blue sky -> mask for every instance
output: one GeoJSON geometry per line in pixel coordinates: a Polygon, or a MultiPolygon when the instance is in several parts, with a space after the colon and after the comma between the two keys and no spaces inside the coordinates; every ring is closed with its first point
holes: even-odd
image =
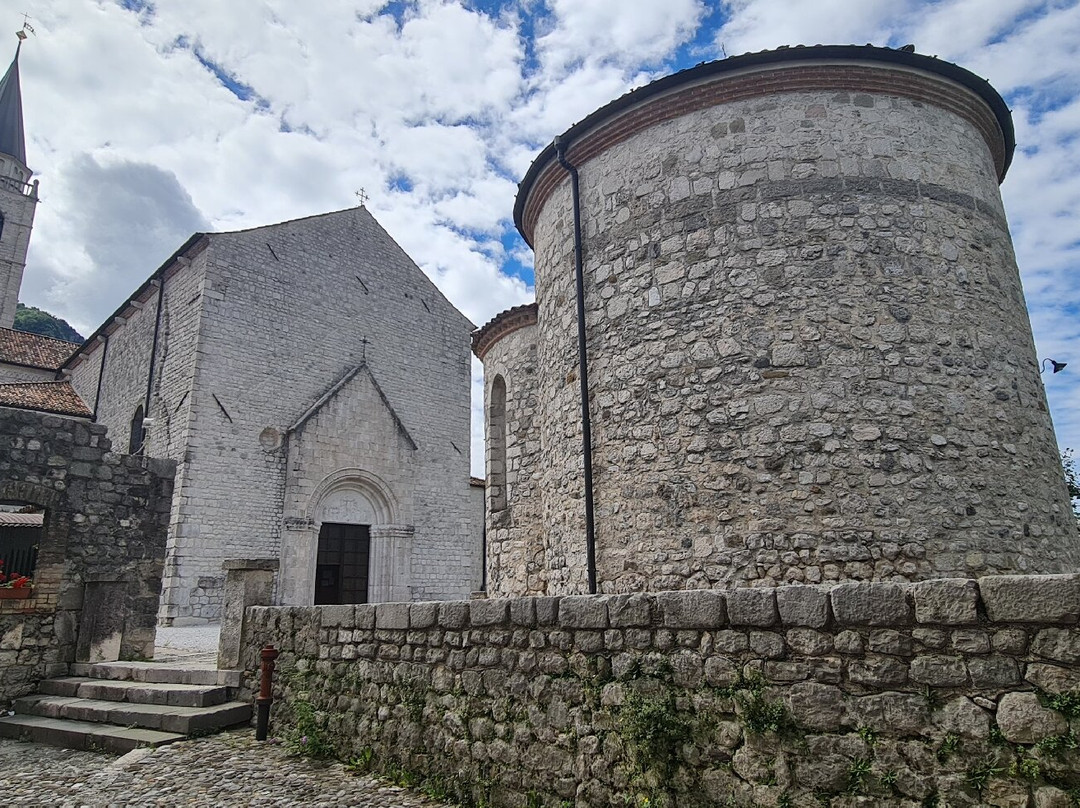
{"type": "MultiPolygon", "coordinates": [[[[26,6],[35,30],[21,57],[28,159],[43,188],[21,299],[55,312],[88,333],[195,230],[250,227],[354,205],[362,187],[370,210],[458,306],[477,324],[532,297],[531,255],[511,225],[515,189],[532,159],[555,134],[635,86],[700,62],[783,45],[829,43],[904,45],[957,63],[988,79],[1013,108],[1019,148],[1003,189],[1040,356],[1071,362],[1065,373],[1044,377],[1061,446],[1080,447],[1080,290],[1075,281],[1080,248],[1080,4],[1015,0],[727,0],[520,0],[516,2],[428,0],[328,0],[302,4],[284,0],[36,0],[26,6]]],[[[480,470],[480,435],[474,434],[474,470],[480,470]]],[[[11,13],[11,31],[23,21],[11,13]]]]}

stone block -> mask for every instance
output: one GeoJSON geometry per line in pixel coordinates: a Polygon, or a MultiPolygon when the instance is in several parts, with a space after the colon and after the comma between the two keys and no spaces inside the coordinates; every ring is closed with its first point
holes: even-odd
{"type": "Polygon", "coordinates": [[[983,740],[989,738],[991,722],[991,713],[978,706],[966,697],[959,697],[947,701],[933,716],[935,724],[945,733],[954,733],[962,737],[983,740]]]}
{"type": "Polygon", "coordinates": [[[469,601],[468,605],[470,613],[470,625],[474,627],[505,625],[509,622],[509,599],[493,598],[495,599],[481,599],[469,601]]]}
{"type": "Polygon", "coordinates": [[[410,604],[409,625],[410,629],[426,629],[435,626],[437,619],[438,603],[432,602],[416,602],[410,604]]]}
{"type": "Polygon", "coordinates": [[[899,660],[885,656],[871,656],[861,659],[852,660],[848,664],[848,680],[855,683],[875,688],[894,687],[904,684],[908,678],[908,666],[899,660]]]}
{"type": "Polygon", "coordinates": [[[1044,786],[1036,789],[1034,795],[1034,808],[1072,808],[1075,804],[1072,798],[1064,791],[1056,787],[1050,786],[1044,786]]]}
{"type": "Polygon", "coordinates": [[[513,625],[530,628],[536,626],[536,616],[535,599],[531,597],[519,597],[513,598],[510,602],[510,620],[513,625]]]}
{"type": "Polygon", "coordinates": [[[357,630],[373,630],[375,626],[375,604],[359,604],[355,606],[354,619],[354,625],[357,630]]]}
{"type": "Polygon", "coordinates": [[[1015,660],[1004,656],[991,655],[971,658],[967,660],[967,666],[972,686],[977,689],[984,690],[995,690],[1017,684],[1020,680],[1019,666],[1015,660]]]}
{"type": "Polygon", "coordinates": [[[349,604],[344,605],[328,605],[319,607],[320,615],[320,623],[323,628],[328,628],[330,627],[352,629],[355,622],[355,605],[349,604]]]}
{"type": "Polygon", "coordinates": [[[560,598],[548,596],[535,598],[535,606],[537,625],[542,626],[552,626],[557,624],[560,598]]]}
{"type": "Polygon", "coordinates": [[[949,687],[966,685],[968,680],[967,669],[963,657],[942,655],[927,655],[918,657],[912,661],[910,668],[911,679],[915,682],[935,687],[949,687]]]}
{"type": "Polygon", "coordinates": [[[771,627],[777,622],[778,616],[775,590],[771,588],[739,588],[727,592],[725,596],[726,600],[728,622],[733,626],[771,627]]]}
{"type": "Polygon", "coordinates": [[[559,607],[558,621],[560,626],[567,629],[608,629],[608,613],[606,600],[599,596],[584,595],[565,597],[561,600],[559,607]]]}
{"type": "Polygon", "coordinates": [[[653,596],[660,616],[660,622],[664,627],[687,629],[711,629],[726,626],[726,612],[725,599],[722,593],[711,590],[682,591],[660,592],[653,596]]]}
{"type": "Polygon", "coordinates": [[[1045,692],[1055,694],[1080,689],[1080,670],[1041,663],[1032,663],[1027,665],[1025,673],[1026,680],[1045,692]]]}
{"type": "Polygon", "coordinates": [[[867,726],[885,736],[919,736],[925,733],[928,722],[928,707],[926,699],[922,695],[896,692],[887,692],[866,696],[856,699],[850,708],[850,721],[855,726],[867,726]]]}
{"type": "Polygon", "coordinates": [[[1042,706],[1034,693],[1014,692],[1003,695],[998,703],[997,724],[1004,737],[1010,742],[1030,744],[1037,743],[1043,739],[1060,735],[1066,732],[1068,724],[1065,718],[1060,713],[1042,706]]]}
{"type": "Polygon", "coordinates": [[[1031,642],[1030,649],[1031,653],[1058,662],[1074,665],[1080,662],[1080,631],[1065,629],[1049,628],[1040,630],[1031,642]]]}
{"type": "Polygon", "coordinates": [[[793,628],[785,633],[786,644],[794,653],[803,655],[816,656],[828,653],[833,649],[833,641],[831,635],[808,628],[793,628]]]}
{"type": "Polygon", "coordinates": [[[899,626],[911,624],[913,614],[908,590],[899,584],[883,582],[854,582],[839,585],[832,589],[829,595],[832,612],[839,625],[899,626]]]}
{"type": "Polygon", "coordinates": [[[1080,575],[1005,575],[980,578],[978,582],[979,590],[989,618],[993,622],[1076,623],[1080,614],[1080,575]]]}
{"type": "Polygon", "coordinates": [[[828,590],[822,587],[793,585],[776,588],[775,592],[780,619],[784,625],[805,627],[819,629],[827,625],[829,618],[829,607],[828,590]]]}
{"type": "Polygon", "coordinates": [[[643,594],[631,594],[629,595],[615,595],[607,597],[608,611],[610,624],[614,628],[647,627],[651,625],[651,611],[649,598],[643,594]]]}
{"type": "Polygon", "coordinates": [[[464,628],[469,624],[470,610],[469,602],[452,602],[439,603],[438,620],[440,628],[451,630],[459,630],[464,628]]]}
{"type": "Polygon", "coordinates": [[[839,730],[843,724],[846,712],[846,696],[839,687],[811,682],[800,682],[789,686],[784,695],[785,703],[795,722],[804,729],[821,732],[831,732],[839,730]]]}
{"type": "Polygon", "coordinates": [[[915,620],[921,624],[964,625],[976,623],[977,617],[978,587],[974,580],[966,579],[938,579],[916,583],[911,586],[915,605],[915,620]]]}
{"type": "Polygon", "coordinates": [[[409,603],[380,603],[375,605],[375,628],[383,630],[404,630],[409,628],[409,603]]]}

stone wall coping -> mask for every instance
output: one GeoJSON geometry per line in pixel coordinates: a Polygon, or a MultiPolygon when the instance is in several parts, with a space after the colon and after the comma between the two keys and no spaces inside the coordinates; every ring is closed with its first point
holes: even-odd
{"type": "Polygon", "coordinates": [[[279,560],[275,558],[259,558],[257,559],[226,559],[222,564],[222,570],[250,570],[275,571],[279,569],[279,560]]]}
{"type": "Polygon", "coordinates": [[[843,628],[847,627],[910,628],[921,626],[972,626],[978,623],[1035,623],[1053,625],[1074,625],[1080,622],[1080,574],[1061,575],[993,576],[976,579],[935,579],[913,583],[877,582],[843,582],[831,585],[665,591],[608,595],[574,595],[408,603],[384,603],[356,606],[250,607],[310,611],[326,626],[388,630],[431,629],[459,631],[475,628],[547,627],[571,630],[603,631],[612,628],[724,629],[729,628],[843,628]]]}

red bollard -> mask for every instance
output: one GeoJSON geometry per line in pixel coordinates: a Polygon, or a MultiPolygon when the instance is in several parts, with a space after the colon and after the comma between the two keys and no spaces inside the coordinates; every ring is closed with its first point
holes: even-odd
{"type": "Polygon", "coordinates": [[[260,691],[256,700],[257,712],[256,741],[266,741],[268,732],[270,709],[273,702],[272,687],[272,682],[275,665],[275,661],[279,655],[279,651],[275,649],[271,644],[261,649],[261,664],[260,691]]]}

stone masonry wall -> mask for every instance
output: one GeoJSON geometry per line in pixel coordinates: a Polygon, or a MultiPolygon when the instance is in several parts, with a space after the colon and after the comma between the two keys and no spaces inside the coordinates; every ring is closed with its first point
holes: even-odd
{"type": "MultiPolygon", "coordinates": [[[[505,465],[506,507],[500,510],[492,506],[491,489],[487,493],[487,537],[488,591],[495,596],[538,594],[546,593],[549,569],[556,560],[545,546],[540,493],[541,451],[537,421],[538,397],[536,326],[529,326],[515,331],[501,338],[484,354],[485,412],[491,412],[491,388],[497,375],[505,382],[505,465]]],[[[492,480],[492,440],[489,434],[487,443],[489,454],[487,459],[488,479],[492,480]]]]}
{"type": "MultiPolygon", "coordinates": [[[[470,323],[447,300],[365,209],[355,209],[234,233],[210,236],[205,309],[192,401],[191,474],[184,480],[182,519],[194,533],[183,550],[182,576],[188,585],[215,584],[208,603],[189,603],[177,613],[205,619],[216,618],[220,609],[221,561],[227,557],[283,557],[280,579],[288,579],[284,503],[288,500],[292,518],[295,500],[316,489],[328,472],[322,463],[308,463],[303,476],[293,468],[288,491],[285,486],[286,432],[348,372],[364,361],[416,445],[413,462],[413,584],[416,597],[458,597],[479,584],[480,525],[468,502],[469,468],[470,323]]],[[[342,434],[339,460],[361,470],[382,460],[350,445],[347,431],[342,434]]]]}
{"type": "MultiPolygon", "coordinates": [[[[180,573],[181,562],[198,538],[198,526],[188,524],[184,513],[187,503],[182,493],[189,470],[189,461],[198,455],[189,445],[193,416],[191,390],[199,344],[199,331],[208,288],[205,281],[206,257],[205,242],[193,245],[181,259],[166,269],[149,415],[156,423],[147,432],[144,454],[177,462],[176,491],[171,515],[162,608],[162,617],[175,617],[190,601],[192,591],[198,584],[198,579],[184,578],[180,573]]],[[[158,318],[157,288],[151,285],[122,315],[123,319],[107,326],[108,346],[100,340],[81,349],[79,361],[71,363],[71,383],[92,409],[97,399],[97,421],[105,425],[123,450],[128,450],[131,420],[137,407],[145,402],[154,329],[158,318]],[[100,401],[96,398],[101,374],[100,401]]],[[[219,567],[212,575],[220,576],[219,567]]]]}
{"type": "Polygon", "coordinates": [[[7,155],[0,155],[0,213],[3,223],[0,233],[0,327],[9,328],[13,326],[36,206],[38,200],[36,183],[32,186],[25,185],[31,173],[15,159],[7,155]]]}
{"type": "MultiPolygon", "coordinates": [[[[417,487],[412,565],[416,597],[459,597],[479,585],[481,523],[468,501],[469,459],[469,324],[364,209],[334,213],[236,233],[212,234],[194,243],[164,277],[164,298],[150,414],[156,421],[148,436],[146,452],[179,462],[160,617],[169,622],[203,622],[219,618],[223,590],[222,561],[229,557],[285,557],[283,525],[288,498],[291,518],[317,503],[297,502],[324,481],[326,456],[307,466],[311,480],[294,470],[295,490],[286,491],[287,431],[340,379],[364,360],[418,445],[411,483],[417,487]]],[[[110,332],[98,417],[125,446],[134,408],[144,400],[157,303],[152,287],[110,332]]],[[[72,382],[91,407],[96,394],[102,347],[98,343],[72,369],[72,382]]],[[[335,452],[347,469],[379,464],[379,454],[335,452]]],[[[347,428],[338,435],[323,435],[324,445],[351,446],[347,428]]],[[[285,565],[280,579],[299,574],[285,565]]],[[[301,597],[312,595],[308,580],[301,597]]]]}
{"type": "Polygon", "coordinates": [[[1032,806],[1064,808],[1080,793],[1080,575],[928,580],[920,583],[852,582],[832,587],[802,586],[358,606],[247,609],[251,640],[245,651],[246,683],[257,683],[258,649],[270,642],[280,650],[271,734],[299,743],[326,744],[346,760],[444,791],[466,804],[547,808],[610,806],[1032,806]]]}
{"type": "Polygon", "coordinates": [[[172,461],[114,454],[104,426],[80,420],[0,407],[0,501],[44,506],[45,520],[30,599],[0,600],[0,702],[33,691],[41,678],[63,674],[80,653],[85,660],[105,645],[123,659],[152,657],[175,465],[172,461]],[[84,597],[95,598],[107,589],[112,594],[107,613],[88,615],[83,612],[84,597]]]}
{"type": "MultiPolygon", "coordinates": [[[[760,94],[684,114],[638,132],[579,163],[594,450],[598,574],[603,592],[859,579],[907,580],[1017,572],[1067,572],[1080,564],[1080,546],[1066,496],[1019,278],[997,186],[998,171],[983,132],[945,100],[929,103],[879,89],[773,91],[766,75],[760,94]]],[[[541,442],[545,452],[544,522],[565,558],[552,573],[549,594],[581,590],[585,578],[571,199],[565,174],[538,213],[535,228],[541,442]]],[[[570,150],[590,151],[586,135],[570,150]]],[[[679,91],[655,103],[679,104],[679,91]]]]}
{"type": "Polygon", "coordinates": [[[37,368],[27,367],[9,363],[0,362],[0,384],[23,382],[47,382],[54,381],[56,377],[56,372],[37,368]]]}

